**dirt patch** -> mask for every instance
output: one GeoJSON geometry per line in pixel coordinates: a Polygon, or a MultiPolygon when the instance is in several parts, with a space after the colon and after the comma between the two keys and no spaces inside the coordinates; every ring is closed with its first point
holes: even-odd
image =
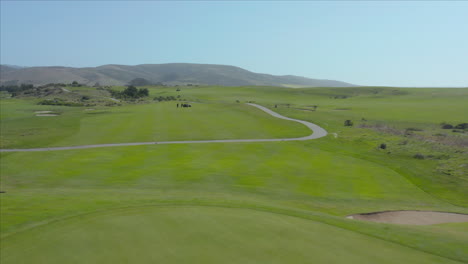
{"type": "Polygon", "coordinates": [[[96,110],[92,108],[88,108],[90,109],[85,109],[85,111],[91,111],[96,110]]]}
{"type": "Polygon", "coordinates": [[[345,218],[377,222],[397,224],[418,225],[428,225],[445,223],[468,222],[468,214],[452,213],[445,212],[423,211],[386,211],[382,212],[378,212],[358,214],[348,216],[345,218]]]}
{"type": "Polygon", "coordinates": [[[33,113],[38,114],[42,114],[53,113],[53,111],[36,111],[33,113]]]}
{"type": "Polygon", "coordinates": [[[314,111],[316,110],[304,108],[292,108],[294,109],[302,111],[314,111]]]}
{"type": "Polygon", "coordinates": [[[58,114],[36,114],[36,116],[58,116],[58,114]]]}

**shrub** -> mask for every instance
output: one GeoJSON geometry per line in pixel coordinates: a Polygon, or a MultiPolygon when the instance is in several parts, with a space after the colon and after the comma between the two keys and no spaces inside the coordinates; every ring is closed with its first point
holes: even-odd
{"type": "Polygon", "coordinates": [[[72,87],[80,87],[83,85],[77,82],[78,81],[73,81],[71,84],[72,87]]]}
{"type": "Polygon", "coordinates": [[[455,129],[467,129],[468,127],[468,123],[462,123],[457,125],[456,124],[455,129]]]}
{"type": "Polygon", "coordinates": [[[450,124],[444,124],[443,126],[442,124],[442,129],[451,129],[454,127],[450,124]]]}
{"type": "Polygon", "coordinates": [[[413,157],[417,159],[425,159],[425,156],[423,154],[419,153],[418,153],[413,156],[413,157]]]}
{"type": "Polygon", "coordinates": [[[146,88],[138,89],[134,86],[130,85],[124,90],[120,92],[121,91],[117,91],[110,89],[107,90],[111,93],[111,96],[117,98],[126,100],[129,99],[131,100],[149,96],[149,90],[146,88]]]}
{"type": "Polygon", "coordinates": [[[140,97],[145,97],[149,96],[149,90],[146,88],[141,88],[143,89],[138,89],[137,96],[140,97]]]}
{"type": "MultiPolygon", "coordinates": [[[[173,96],[169,96],[163,97],[165,96],[161,96],[157,97],[154,97],[153,100],[158,101],[177,101],[177,99],[173,96]]],[[[179,101],[181,100],[180,98],[179,101]]]]}
{"type": "Polygon", "coordinates": [[[386,149],[387,147],[388,146],[384,143],[380,144],[379,148],[382,149],[386,149]]]}
{"type": "Polygon", "coordinates": [[[406,130],[407,132],[412,131],[423,131],[423,129],[417,128],[407,128],[406,130]]]}
{"type": "Polygon", "coordinates": [[[37,103],[40,105],[52,105],[69,106],[84,106],[84,104],[80,103],[67,101],[63,101],[62,99],[57,98],[53,100],[43,100],[37,103]]]}
{"type": "Polygon", "coordinates": [[[345,120],[344,125],[345,126],[353,126],[353,122],[350,120],[345,120]]]}

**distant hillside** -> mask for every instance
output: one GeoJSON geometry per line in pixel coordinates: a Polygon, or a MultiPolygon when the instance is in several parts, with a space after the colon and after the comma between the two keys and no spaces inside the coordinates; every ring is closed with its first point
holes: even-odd
{"type": "Polygon", "coordinates": [[[98,83],[101,85],[126,85],[135,79],[142,80],[155,84],[160,83],[170,85],[196,84],[207,85],[240,86],[254,85],[263,86],[304,87],[347,87],[355,85],[339,81],[314,79],[290,75],[282,76],[254,73],[235,66],[202,64],[174,63],[169,64],[146,64],[133,66],[121,65],[105,65],[97,67],[78,68],[66,67],[37,67],[19,68],[6,65],[1,65],[0,70],[0,84],[8,84],[12,85],[25,83],[28,84],[41,85],[51,83],[69,83],[76,81],[83,84],[92,85],[98,83]]]}

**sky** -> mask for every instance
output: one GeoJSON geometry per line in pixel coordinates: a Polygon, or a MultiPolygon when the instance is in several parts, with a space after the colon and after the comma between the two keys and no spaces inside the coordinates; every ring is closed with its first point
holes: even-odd
{"type": "Polygon", "coordinates": [[[312,78],[338,80],[360,85],[423,87],[468,87],[468,1],[298,1],[171,1],[8,1],[0,0],[0,63],[24,66],[52,66],[93,67],[108,64],[123,64],[128,65],[170,63],[176,62],[233,65],[255,72],[279,75],[296,75],[312,78]]]}

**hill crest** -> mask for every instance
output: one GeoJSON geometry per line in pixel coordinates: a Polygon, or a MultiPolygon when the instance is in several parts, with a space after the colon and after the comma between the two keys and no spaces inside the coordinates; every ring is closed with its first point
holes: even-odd
{"type": "Polygon", "coordinates": [[[170,63],[166,64],[142,64],[133,66],[129,65],[110,64],[94,67],[87,67],[79,68],[59,66],[31,67],[19,68],[6,65],[1,65],[0,70],[0,84],[5,85],[26,84],[43,85],[49,83],[70,83],[74,81],[88,85],[125,85],[138,78],[144,79],[153,84],[180,85],[188,84],[211,85],[234,86],[246,86],[250,85],[261,86],[304,87],[350,87],[355,85],[344,82],[332,80],[314,79],[291,75],[284,75],[280,76],[261,73],[255,73],[236,66],[227,65],[205,64],[177,63],[170,63]]]}

